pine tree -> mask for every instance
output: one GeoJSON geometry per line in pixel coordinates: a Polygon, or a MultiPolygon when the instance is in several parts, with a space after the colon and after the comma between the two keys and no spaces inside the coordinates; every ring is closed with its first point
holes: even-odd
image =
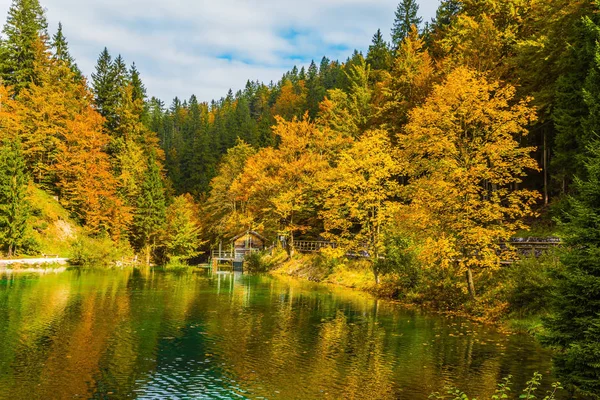
{"type": "Polygon", "coordinates": [[[53,37],[51,43],[51,47],[54,51],[53,59],[61,61],[65,63],[72,70],[78,80],[83,79],[83,75],[76,64],[73,57],[69,52],[68,43],[63,33],[62,27],[62,23],[59,22],[58,29],[56,33],[53,37]]]}
{"type": "Polygon", "coordinates": [[[565,219],[565,248],[569,250],[564,253],[561,260],[565,271],[559,275],[557,292],[554,303],[554,316],[545,322],[549,333],[542,339],[545,343],[559,349],[554,358],[556,371],[561,381],[569,387],[591,398],[600,398],[600,313],[600,256],[600,142],[595,141],[589,149],[590,155],[585,163],[588,177],[585,181],[577,179],[575,184],[578,194],[570,199],[570,210],[565,219]]]}
{"type": "Polygon", "coordinates": [[[134,101],[139,99],[145,102],[147,94],[145,86],[141,80],[140,74],[134,62],[130,67],[129,74],[129,80],[133,88],[133,99],[134,101]]]}
{"type": "Polygon", "coordinates": [[[107,119],[107,123],[106,126],[111,130],[113,124],[111,120],[114,119],[114,115],[116,106],[116,96],[114,84],[114,78],[112,72],[112,58],[106,46],[98,58],[95,71],[92,75],[92,84],[95,101],[96,106],[101,115],[107,119]]]}
{"type": "Polygon", "coordinates": [[[114,60],[111,68],[114,81],[115,88],[117,91],[126,86],[129,82],[129,77],[127,67],[123,57],[119,54],[114,60]]]}
{"type": "Polygon", "coordinates": [[[26,231],[27,221],[29,214],[28,204],[26,198],[27,181],[26,168],[19,140],[14,139],[4,139],[1,144],[0,151],[0,244],[7,252],[9,257],[22,246],[26,237],[26,231]]]}
{"type": "Polygon", "coordinates": [[[36,82],[37,78],[34,65],[36,60],[38,41],[47,42],[47,24],[44,12],[38,0],[13,0],[3,32],[4,36],[0,49],[0,75],[5,85],[13,86],[17,93],[22,89],[29,86],[30,82],[36,82]]]}
{"type": "Polygon", "coordinates": [[[325,94],[325,90],[321,83],[321,81],[317,67],[314,61],[312,61],[308,69],[306,83],[307,93],[306,106],[310,117],[313,118],[317,115],[320,101],[322,100],[325,94]]]}
{"type": "Polygon", "coordinates": [[[372,70],[388,70],[390,66],[391,57],[388,45],[384,40],[381,33],[379,28],[374,36],[373,35],[372,43],[369,48],[366,60],[369,65],[370,65],[372,70]]]}
{"type": "Polygon", "coordinates": [[[442,0],[436,12],[436,16],[431,25],[432,30],[442,29],[450,24],[452,20],[461,10],[462,6],[462,2],[459,0],[442,0]]]}
{"type": "Polygon", "coordinates": [[[144,181],[142,185],[141,192],[138,198],[137,205],[134,216],[133,227],[133,233],[138,249],[143,251],[147,265],[151,259],[152,254],[156,249],[158,245],[157,241],[161,236],[165,221],[166,206],[165,201],[164,189],[159,168],[154,155],[149,158],[144,181]]]}
{"type": "Polygon", "coordinates": [[[415,25],[418,29],[423,19],[418,16],[419,7],[416,0],[401,0],[395,13],[395,19],[392,30],[392,42],[395,49],[399,48],[401,43],[410,33],[412,25],[415,25]]]}

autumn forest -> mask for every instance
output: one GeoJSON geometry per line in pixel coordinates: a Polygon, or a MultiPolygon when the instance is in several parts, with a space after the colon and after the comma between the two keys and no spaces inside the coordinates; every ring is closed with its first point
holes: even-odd
{"type": "Polygon", "coordinates": [[[79,69],[61,29],[48,33],[45,11],[37,0],[12,0],[0,44],[0,250],[7,258],[54,254],[69,257],[74,264],[119,265],[128,260],[141,265],[196,265],[209,259],[210,252],[242,232],[257,231],[269,241],[269,249],[247,261],[256,272],[275,271],[367,290],[374,294],[495,323],[518,317],[536,317],[541,327],[540,340],[555,351],[556,375],[571,392],[598,399],[600,388],[600,130],[600,3],[589,0],[442,0],[434,20],[422,21],[415,0],[402,0],[396,11],[390,44],[378,30],[366,54],[357,51],[340,61],[327,58],[292,69],[276,82],[248,81],[244,88],[207,103],[194,96],[166,103],[148,94],[136,66],[105,48],[99,55],[94,72],[87,78],[79,69]],[[521,261],[509,243],[513,237],[561,237],[560,251],[521,261]],[[298,240],[336,243],[317,254],[303,255],[293,251],[298,240]],[[69,227],[61,239],[54,229],[58,222],[69,227]]]}

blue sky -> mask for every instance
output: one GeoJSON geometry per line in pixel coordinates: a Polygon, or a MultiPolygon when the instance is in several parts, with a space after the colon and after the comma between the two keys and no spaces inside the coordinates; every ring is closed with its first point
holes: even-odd
{"type": "MultiPolygon", "coordinates": [[[[294,65],[308,65],[311,59],[319,61],[324,54],[331,59],[345,60],[355,48],[366,52],[374,32],[380,27],[388,40],[398,0],[183,0],[40,0],[46,10],[50,33],[55,31],[59,21],[69,42],[71,51],[84,74],[88,76],[93,72],[97,57],[105,45],[114,56],[121,54],[129,65],[134,60],[151,95],[159,97],[169,104],[176,95],[184,99],[195,93],[202,102],[224,96],[229,88],[235,90],[243,88],[247,79],[275,82],[294,65]]],[[[426,21],[434,16],[440,0],[420,0],[420,13],[426,21]]],[[[0,12],[4,21],[11,0],[0,0],[0,12]]]]}

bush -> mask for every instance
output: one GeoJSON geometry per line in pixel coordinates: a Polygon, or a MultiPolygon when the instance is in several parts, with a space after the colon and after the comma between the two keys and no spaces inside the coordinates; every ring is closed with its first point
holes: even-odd
{"type": "Polygon", "coordinates": [[[131,251],[127,243],[116,243],[109,238],[105,237],[93,238],[85,236],[80,236],[73,244],[71,250],[70,262],[75,265],[107,266],[115,262],[124,256],[130,255],[131,251]]]}
{"type": "Polygon", "coordinates": [[[271,252],[264,251],[251,253],[246,256],[244,262],[244,270],[250,273],[262,273],[267,272],[275,268],[282,263],[287,257],[287,253],[281,249],[275,249],[271,252]]]}
{"type": "Polygon", "coordinates": [[[526,258],[505,268],[500,275],[500,284],[503,288],[503,294],[509,305],[509,311],[511,314],[522,318],[548,312],[547,308],[551,301],[553,292],[555,287],[555,282],[552,277],[553,273],[560,268],[560,263],[555,254],[548,254],[538,258],[526,258]]]}
{"type": "Polygon", "coordinates": [[[396,277],[399,287],[405,291],[415,289],[420,282],[422,277],[421,268],[418,262],[414,247],[410,240],[401,236],[388,236],[385,241],[385,253],[384,258],[375,261],[374,269],[381,275],[392,274],[396,277]]]}

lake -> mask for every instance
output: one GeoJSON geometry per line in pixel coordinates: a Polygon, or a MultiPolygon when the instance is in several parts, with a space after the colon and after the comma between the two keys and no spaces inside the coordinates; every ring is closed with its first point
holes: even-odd
{"type": "Polygon", "coordinates": [[[501,378],[511,373],[515,383],[513,391],[520,391],[535,371],[542,372],[549,381],[550,354],[528,336],[502,334],[490,327],[474,324],[459,318],[448,318],[409,309],[356,291],[289,279],[198,271],[172,272],[128,270],[74,270],[43,275],[18,273],[0,276],[0,399],[69,399],[73,398],[118,399],[136,398],[147,399],[427,399],[430,393],[452,384],[481,399],[489,398],[501,378]]]}

